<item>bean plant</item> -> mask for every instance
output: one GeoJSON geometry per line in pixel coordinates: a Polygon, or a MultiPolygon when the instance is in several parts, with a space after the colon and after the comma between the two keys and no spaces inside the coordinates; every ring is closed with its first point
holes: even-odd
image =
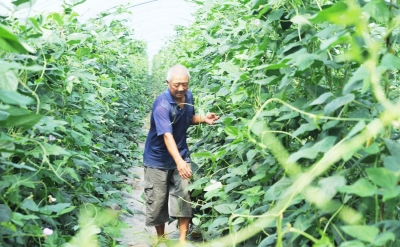
{"type": "Polygon", "coordinates": [[[137,148],[142,139],[142,119],[148,111],[151,85],[146,83],[149,79],[145,42],[131,38],[133,31],[117,15],[126,11],[119,7],[115,13],[104,13],[93,19],[82,21],[73,10],[74,4],[64,3],[62,11],[31,16],[25,19],[15,17],[14,11],[30,1],[15,1],[9,15],[0,18],[0,220],[0,246],[116,246],[120,227],[127,227],[120,221],[118,208],[122,208],[122,212],[131,213],[124,202],[120,190],[130,190],[121,175],[133,176],[126,169],[138,164],[141,155],[137,148]]]}
{"type": "Polygon", "coordinates": [[[199,7],[194,24],[177,35],[165,49],[170,54],[175,54],[174,61],[186,65],[191,71],[191,87],[197,97],[196,106],[199,111],[214,112],[222,116],[220,123],[207,127],[199,126],[190,130],[192,158],[199,167],[190,186],[195,212],[193,223],[201,229],[206,242],[200,246],[275,246],[279,247],[332,246],[348,247],[379,246],[400,246],[399,195],[400,156],[399,131],[400,124],[398,72],[400,68],[399,47],[400,16],[398,2],[379,0],[366,1],[250,0],[226,1],[195,0],[199,7]]]}

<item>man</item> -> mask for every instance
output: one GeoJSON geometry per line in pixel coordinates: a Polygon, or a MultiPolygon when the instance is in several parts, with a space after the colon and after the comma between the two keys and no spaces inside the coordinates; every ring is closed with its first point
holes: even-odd
{"type": "Polygon", "coordinates": [[[145,195],[146,203],[146,226],[155,226],[158,236],[163,237],[165,230],[165,223],[169,221],[170,216],[178,218],[179,231],[180,235],[179,239],[181,243],[186,243],[186,236],[192,215],[192,210],[190,202],[190,195],[185,189],[189,182],[192,172],[190,165],[190,157],[188,147],[186,141],[186,131],[190,124],[196,124],[203,123],[212,124],[220,118],[213,113],[209,113],[204,117],[195,114],[192,93],[188,90],[190,75],[187,69],[181,65],[176,65],[168,70],[166,82],[168,86],[167,90],[157,97],[153,105],[151,117],[151,125],[145,145],[143,164],[144,162],[145,195]]]}

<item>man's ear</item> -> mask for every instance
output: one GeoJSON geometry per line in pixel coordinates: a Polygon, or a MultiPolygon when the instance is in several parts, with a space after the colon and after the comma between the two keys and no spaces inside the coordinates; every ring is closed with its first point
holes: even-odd
{"type": "Polygon", "coordinates": [[[169,84],[168,80],[165,80],[166,84],[169,84]]]}

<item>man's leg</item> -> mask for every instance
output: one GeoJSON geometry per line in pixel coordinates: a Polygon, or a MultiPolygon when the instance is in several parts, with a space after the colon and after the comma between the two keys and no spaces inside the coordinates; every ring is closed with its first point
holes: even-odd
{"type": "Polygon", "coordinates": [[[156,226],[155,226],[158,237],[163,237],[165,233],[165,224],[162,225],[156,226]]]}
{"type": "Polygon", "coordinates": [[[178,218],[178,222],[180,234],[179,241],[182,243],[186,242],[186,236],[188,232],[189,226],[190,221],[192,216],[192,210],[191,205],[190,196],[189,192],[184,189],[189,185],[189,180],[183,179],[180,176],[177,170],[175,169],[172,176],[170,178],[170,183],[169,190],[170,194],[169,203],[169,208],[170,216],[178,218]]]}
{"type": "Polygon", "coordinates": [[[179,230],[180,234],[179,241],[182,243],[186,242],[186,237],[189,227],[189,225],[191,218],[187,217],[180,217],[178,218],[179,230]]]}
{"type": "Polygon", "coordinates": [[[146,167],[144,169],[144,175],[145,185],[144,191],[146,202],[146,226],[155,226],[158,238],[164,236],[165,232],[165,223],[169,221],[168,208],[168,187],[167,172],[163,170],[146,167]]]}

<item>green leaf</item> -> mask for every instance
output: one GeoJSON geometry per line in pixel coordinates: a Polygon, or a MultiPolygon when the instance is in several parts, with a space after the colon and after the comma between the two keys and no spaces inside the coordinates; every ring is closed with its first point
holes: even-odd
{"type": "Polygon", "coordinates": [[[352,8],[348,8],[347,4],[344,2],[338,2],[336,3],[330,7],[318,12],[318,14],[309,20],[314,23],[321,23],[326,21],[331,23],[343,25],[349,25],[356,24],[359,22],[359,18],[362,14],[362,12],[360,8],[356,6],[353,5],[352,8]]]}
{"type": "Polygon", "coordinates": [[[394,233],[392,232],[387,231],[382,233],[377,236],[372,244],[375,246],[384,246],[386,245],[388,241],[395,241],[396,237],[394,233]]]}
{"type": "Polygon", "coordinates": [[[393,172],[399,172],[400,170],[400,163],[398,162],[399,158],[394,156],[389,156],[384,158],[384,167],[393,172]]]}
{"type": "Polygon", "coordinates": [[[225,192],[226,193],[227,193],[236,188],[242,184],[242,182],[233,182],[228,184],[227,184],[224,190],[225,192]]]}
{"type": "Polygon", "coordinates": [[[189,191],[195,189],[201,189],[201,185],[208,182],[210,179],[208,177],[204,177],[200,179],[195,181],[187,186],[186,189],[187,190],[189,191]]]}
{"type": "Polygon", "coordinates": [[[388,169],[381,167],[377,168],[367,168],[366,171],[370,180],[377,185],[383,188],[390,189],[394,189],[397,185],[398,180],[394,173],[394,172],[388,170],[388,169]]]}
{"type": "Polygon", "coordinates": [[[26,223],[25,221],[40,219],[38,216],[34,215],[24,215],[20,213],[16,212],[13,212],[12,215],[11,221],[16,224],[20,226],[24,226],[26,223]]]}
{"type": "Polygon", "coordinates": [[[75,170],[75,169],[68,167],[64,169],[66,170],[65,171],[73,178],[77,181],[79,182],[80,180],[75,170]]]}
{"type": "Polygon", "coordinates": [[[0,121],[0,126],[9,127],[14,127],[12,126],[21,127],[25,129],[29,129],[32,128],[35,124],[39,122],[39,121],[42,117],[41,115],[33,114],[27,114],[23,115],[15,116],[10,116],[4,121],[0,121]]]}
{"type": "Polygon", "coordinates": [[[358,241],[345,241],[347,242],[342,242],[339,247],[365,247],[365,246],[362,242],[358,241]]]}
{"type": "Polygon", "coordinates": [[[354,184],[337,188],[338,191],[345,193],[353,194],[357,195],[361,197],[368,197],[374,195],[377,189],[375,186],[370,183],[364,178],[359,178],[354,184]]]}
{"type": "Polygon", "coordinates": [[[383,138],[384,141],[389,151],[392,156],[399,157],[400,159],[400,143],[387,138],[383,138]]]}
{"type": "Polygon", "coordinates": [[[35,202],[31,199],[28,198],[24,200],[21,204],[21,208],[36,212],[39,211],[39,208],[35,202]]]}
{"type": "Polygon", "coordinates": [[[383,69],[383,70],[396,69],[400,69],[400,59],[399,57],[394,55],[390,53],[386,53],[382,59],[381,63],[379,67],[383,69]]]}
{"type": "Polygon", "coordinates": [[[286,177],[283,177],[283,178],[271,186],[264,195],[264,201],[271,201],[280,199],[286,195],[288,190],[293,183],[294,182],[290,179],[286,177]]]}
{"type": "Polygon", "coordinates": [[[375,227],[376,226],[362,225],[350,225],[348,226],[342,226],[341,229],[347,234],[359,240],[364,241],[370,243],[372,243],[379,233],[379,228],[375,227]]]}
{"type": "Polygon", "coordinates": [[[333,96],[332,92],[328,92],[326,93],[325,93],[321,95],[310,104],[310,106],[324,104],[327,99],[333,96]]]}
{"type": "Polygon", "coordinates": [[[230,136],[236,138],[238,137],[239,133],[238,129],[232,126],[226,126],[224,129],[225,133],[230,136]]]}
{"type": "MultiPolygon", "coordinates": [[[[18,87],[18,80],[17,76],[15,72],[11,70],[7,70],[9,71],[1,72],[0,73],[0,90],[9,90],[16,91],[18,87]]],[[[0,65],[1,67],[1,62],[0,65]]]]}
{"type": "Polygon", "coordinates": [[[4,204],[0,204],[0,222],[6,222],[10,221],[12,212],[10,208],[8,206],[4,204]]]}
{"type": "Polygon", "coordinates": [[[20,105],[27,105],[35,103],[35,101],[31,98],[23,95],[15,91],[9,90],[1,90],[0,88],[0,100],[7,104],[20,105]]]}
{"type": "Polygon", "coordinates": [[[62,215],[68,213],[72,211],[77,207],[75,206],[72,206],[65,208],[59,211],[57,211],[57,216],[62,215]]]}
{"type": "Polygon", "coordinates": [[[71,204],[69,203],[59,203],[55,205],[47,205],[41,208],[40,207],[40,212],[44,213],[45,214],[50,214],[51,212],[55,212],[57,213],[69,207],[70,207],[71,204]]]}
{"type": "Polygon", "coordinates": [[[384,189],[383,191],[383,195],[382,200],[385,202],[389,200],[394,198],[398,198],[400,194],[400,187],[396,187],[393,189],[384,189]]]}
{"type": "Polygon", "coordinates": [[[297,137],[299,135],[304,133],[308,131],[311,131],[317,129],[317,126],[313,123],[305,123],[307,124],[302,124],[299,128],[294,131],[292,135],[293,137],[297,137]]]}
{"type": "Polygon", "coordinates": [[[235,210],[237,206],[237,204],[221,204],[214,207],[214,209],[218,212],[222,214],[232,214],[235,210]]]}
{"type": "Polygon", "coordinates": [[[260,153],[258,152],[260,151],[252,149],[250,150],[246,153],[247,160],[250,161],[258,154],[256,153],[260,153]]]}
{"type": "Polygon", "coordinates": [[[235,78],[237,79],[244,73],[240,71],[240,68],[231,61],[228,62],[222,62],[217,65],[218,66],[224,71],[231,75],[235,78]]]}
{"type": "MultiPolygon", "coordinates": [[[[303,231],[305,232],[309,227],[310,229],[311,224],[314,220],[313,217],[308,216],[310,215],[304,215],[302,214],[296,218],[294,225],[294,228],[299,229],[297,230],[303,231]]],[[[297,233],[293,233],[290,240],[292,242],[299,236],[301,235],[297,233]]]]}
{"type": "Polygon", "coordinates": [[[363,10],[366,12],[379,23],[388,23],[390,16],[390,12],[388,7],[385,2],[386,1],[380,0],[373,0],[369,2],[363,7],[363,10]]]}
{"type": "Polygon", "coordinates": [[[361,131],[366,127],[366,125],[364,121],[359,121],[351,130],[347,135],[346,137],[349,139],[353,136],[355,135],[361,131]]]}
{"type": "Polygon", "coordinates": [[[20,41],[19,40],[11,31],[8,27],[1,24],[0,25],[0,50],[2,50],[8,52],[21,53],[34,52],[32,48],[29,47],[20,41]]]}
{"type": "Polygon", "coordinates": [[[354,72],[352,76],[343,88],[343,94],[347,94],[351,92],[352,91],[356,91],[362,88],[366,88],[365,89],[369,88],[369,69],[364,65],[362,65],[354,72]]]}
{"type": "Polygon", "coordinates": [[[355,98],[354,94],[348,94],[341,97],[335,99],[326,105],[324,109],[324,113],[325,115],[329,115],[336,110],[341,107],[352,102],[355,98]]]}
{"type": "Polygon", "coordinates": [[[68,151],[61,147],[57,145],[54,145],[46,144],[45,147],[47,155],[69,155],[70,153],[68,151]]]}

